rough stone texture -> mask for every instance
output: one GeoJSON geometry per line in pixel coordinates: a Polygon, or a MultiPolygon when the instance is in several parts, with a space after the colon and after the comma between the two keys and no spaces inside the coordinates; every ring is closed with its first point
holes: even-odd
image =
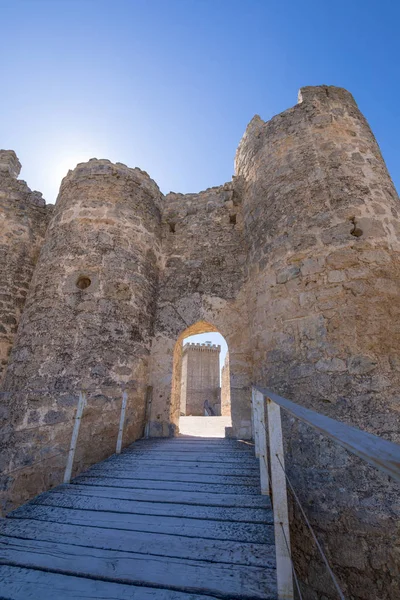
{"type": "MultiPolygon", "coordinates": [[[[89,389],[88,405],[84,413],[75,462],[75,473],[115,451],[121,400],[121,384],[128,387],[128,406],[124,442],[131,442],[143,434],[148,373],[148,363],[152,333],[160,255],[160,191],[146,173],[104,160],[95,159],[80,165],[63,180],[55,209],[35,272],[5,382],[5,389],[13,394],[10,419],[14,429],[15,444],[9,444],[7,455],[3,455],[4,462],[12,470],[24,464],[25,456],[17,439],[34,416],[38,426],[23,446],[30,447],[30,462],[42,459],[42,448],[52,448],[51,454],[68,449],[78,389],[89,389]],[[19,403],[14,395],[22,389],[26,392],[19,403]],[[44,394],[28,394],[27,390],[45,390],[44,394]],[[54,427],[44,426],[54,419],[54,427]]],[[[8,503],[14,501],[27,486],[23,477],[11,476],[6,482],[8,503]]],[[[55,481],[50,468],[46,463],[39,491],[60,482],[61,471],[55,481]]],[[[61,460],[65,468],[66,457],[65,453],[61,460]]]]}
{"type": "Polygon", "coordinates": [[[3,377],[17,328],[24,305],[35,265],[44,239],[50,207],[45,208],[45,203],[39,192],[32,192],[28,187],[25,182],[17,179],[21,166],[16,154],[12,151],[0,150],[0,230],[1,234],[0,245],[0,383],[3,377]]]}
{"type": "Polygon", "coordinates": [[[217,416],[221,416],[221,397],[220,378],[219,359],[221,347],[217,345],[207,344],[188,343],[183,346],[182,359],[181,394],[181,415],[194,416],[205,416],[205,403],[207,402],[217,416]]]}
{"type": "MultiPolygon", "coordinates": [[[[234,181],[196,194],[160,194],[156,185],[141,171],[99,160],[80,166],[64,180],[32,282],[5,381],[8,401],[2,407],[8,422],[2,459],[6,468],[31,464],[31,475],[7,477],[3,483],[5,506],[14,505],[57,482],[66,458],[50,460],[51,452],[68,447],[78,387],[88,386],[91,390],[74,472],[112,452],[117,430],[122,384],[130,386],[124,444],[132,441],[145,430],[153,437],[177,434],[181,400],[182,340],[191,334],[220,331],[229,345],[232,436],[251,438],[250,398],[252,380],[312,409],[399,443],[400,330],[398,325],[400,286],[400,242],[399,201],[372,132],[349,92],[338,87],[303,87],[297,105],[265,123],[257,116],[251,121],[238,148],[234,181]],[[34,422],[44,427],[27,431],[34,422]],[[45,389],[36,395],[28,389],[45,389]]],[[[398,490],[383,476],[293,419],[284,419],[288,472],[348,596],[353,600],[399,599],[398,490]]],[[[296,510],[292,505],[293,549],[307,600],[334,600],[335,595],[296,510]]],[[[10,177],[17,167],[13,157],[2,170],[10,177]]]]}
{"type": "MultiPolygon", "coordinates": [[[[256,116],[248,127],[236,156],[236,186],[241,190],[246,238],[249,244],[249,305],[254,379],[269,388],[308,407],[394,441],[399,441],[399,374],[389,359],[398,354],[400,345],[399,329],[397,325],[400,285],[398,198],[373,135],[350,94],[343,89],[322,86],[301,89],[300,104],[265,123],[256,116]]],[[[384,478],[297,422],[287,421],[285,433],[289,470],[299,494],[331,554],[331,560],[350,597],[356,599],[376,598],[393,600],[399,597],[398,558],[398,509],[395,490],[384,478]],[[379,569],[374,568],[374,556],[385,556],[379,569]]],[[[296,512],[293,524],[293,543],[308,599],[335,597],[305,541],[305,535],[296,512]]]]}
{"type": "Polygon", "coordinates": [[[240,207],[241,198],[234,190],[232,182],[200,193],[186,195],[171,193],[165,197],[162,219],[162,243],[164,266],[160,273],[160,278],[154,336],[152,345],[150,385],[153,389],[149,428],[150,436],[165,436],[177,431],[180,409],[180,393],[182,340],[190,335],[216,331],[224,336],[230,350],[230,371],[232,426],[235,435],[244,438],[251,438],[250,390],[251,384],[251,363],[249,343],[249,330],[245,281],[247,249],[243,235],[243,224],[240,207]]]}

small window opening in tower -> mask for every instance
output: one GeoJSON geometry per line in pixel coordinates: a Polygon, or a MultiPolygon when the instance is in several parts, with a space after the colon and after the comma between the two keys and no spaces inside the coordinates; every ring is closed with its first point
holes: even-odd
{"type": "Polygon", "coordinates": [[[225,428],[231,426],[230,380],[228,347],[222,335],[216,332],[192,335],[184,339],[182,343],[182,363],[180,397],[180,412],[179,429],[181,434],[208,437],[225,437],[225,428]]]}

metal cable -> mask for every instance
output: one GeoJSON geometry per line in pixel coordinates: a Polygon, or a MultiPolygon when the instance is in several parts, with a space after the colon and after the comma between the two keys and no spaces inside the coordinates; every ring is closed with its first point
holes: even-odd
{"type": "MultiPolygon", "coordinates": [[[[80,391],[85,392],[89,392],[89,391],[101,393],[97,391],[100,390],[114,389],[123,390],[135,390],[140,387],[147,387],[147,384],[139,382],[133,382],[129,384],[119,384],[117,383],[113,384],[96,386],[84,387],[73,392],[76,396],[80,391]]],[[[37,393],[46,394],[56,394],[61,395],[71,393],[67,390],[59,390],[48,388],[46,389],[30,389],[22,390],[0,391],[0,396],[4,396],[18,394],[33,394],[37,393]]]]}
{"type": "Polygon", "coordinates": [[[58,421],[54,423],[45,423],[41,424],[31,427],[22,428],[18,429],[13,430],[17,433],[19,433],[29,431],[43,427],[53,427],[60,424],[66,423],[70,423],[72,421],[68,420],[64,420],[62,421],[58,421]]]}
{"type": "Polygon", "coordinates": [[[281,527],[289,557],[290,558],[293,576],[295,581],[298,594],[299,594],[300,600],[304,600],[303,599],[300,589],[299,583],[292,558],[291,553],[286,535],[284,529],[283,524],[284,523],[280,522],[281,527]]]}
{"type": "Polygon", "coordinates": [[[7,476],[14,472],[22,470],[33,467],[35,465],[55,457],[65,454],[69,452],[69,450],[65,450],[63,451],[58,453],[44,458],[31,464],[15,468],[11,470],[6,473],[2,474],[2,476],[7,476]]]}
{"type": "Polygon", "coordinates": [[[300,509],[304,519],[311,533],[315,543],[323,559],[338,594],[341,600],[346,600],[344,596],[333,572],[331,568],[324,552],[317,538],[311,525],[305,512],[289,478],[287,474],[285,469],[282,464],[278,454],[276,454],[279,463],[284,473],[286,479],[293,495],[300,509]]]}

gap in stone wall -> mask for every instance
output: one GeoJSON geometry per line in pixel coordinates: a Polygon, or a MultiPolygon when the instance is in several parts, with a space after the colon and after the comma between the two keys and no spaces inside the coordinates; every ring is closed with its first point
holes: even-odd
{"type": "Polygon", "coordinates": [[[218,331],[188,336],[182,340],[182,368],[180,386],[180,429],[182,434],[199,435],[214,437],[225,437],[225,427],[231,427],[230,382],[228,346],[222,335],[218,331]]]}

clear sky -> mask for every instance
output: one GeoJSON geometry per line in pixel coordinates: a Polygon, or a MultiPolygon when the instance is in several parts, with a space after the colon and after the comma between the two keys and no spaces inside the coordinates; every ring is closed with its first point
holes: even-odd
{"type": "Polygon", "coordinates": [[[93,157],[110,159],[145,169],[158,183],[163,191],[193,192],[228,181],[232,175],[235,150],[249,120],[257,113],[265,120],[295,104],[299,86],[329,84],[346,87],[352,92],[374,131],[396,185],[400,188],[400,127],[399,110],[400,84],[400,2],[392,0],[104,0],[0,0],[0,147],[15,150],[23,164],[22,176],[31,188],[41,190],[48,202],[54,202],[61,179],[76,163],[93,157]]]}

